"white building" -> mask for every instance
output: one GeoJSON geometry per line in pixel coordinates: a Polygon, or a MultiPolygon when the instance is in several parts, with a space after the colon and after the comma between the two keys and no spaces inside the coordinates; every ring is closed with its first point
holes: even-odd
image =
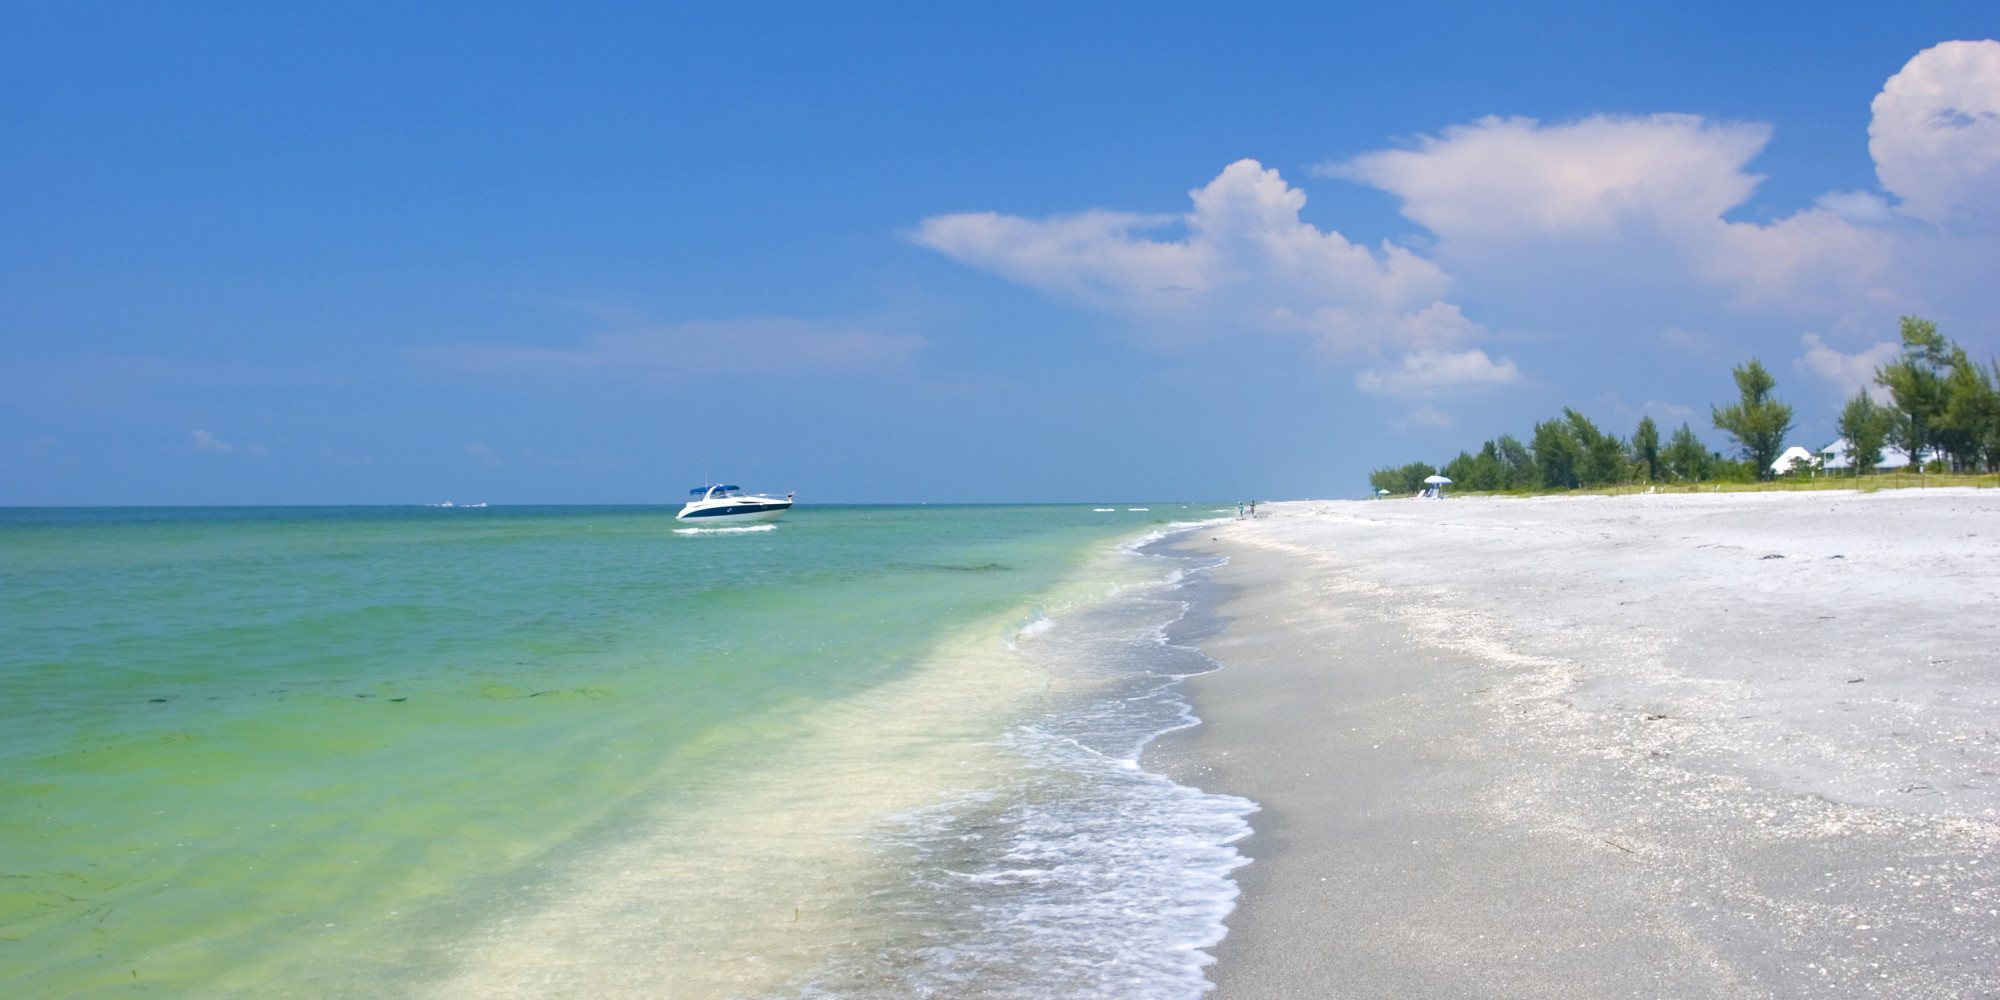
{"type": "MultiPolygon", "coordinates": [[[[1849,454],[1850,443],[1844,436],[1818,450],[1823,469],[1828,471],[1849,469],[1851,465],[1849,454]]],[[[1882,451],[1883,459],[1874,466],[1878,470],[1888,470],[1906,467],[1910,464],[1907,452],[1886,444],[1882,451]]],[[[1925,462],[1941,459],[1943,454],[1934,449],[1926,449],[1925,462]]],[[[1793,451],[1803,450],[1794,447],[1793,451]]]]}
{"type": "Polygon", "coordinates": [[[1776,474],[1783,475],[1790,473],[1801,463],[1809,469],[1819,456],[1799,446],[1792,446],[1783,452],[1771,465],[1771,471],[1776,474]]]}

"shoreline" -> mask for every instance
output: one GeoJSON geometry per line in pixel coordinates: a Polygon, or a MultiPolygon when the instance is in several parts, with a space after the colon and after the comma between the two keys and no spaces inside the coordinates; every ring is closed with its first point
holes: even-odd
{"type": "Polygon", "coordinates": [[[1219,999],[1335,995],[1488,996],[1968,996],[2000,990],[2000,670],[2000,496],[1967,490],[1854,494],[1775,492],[1527,499],[1273,504],[1270,517],[1196,531],[1181,547],[1230,558],[1212,573],[1226,627],[1201,645],[1223,668],[1183,682],[1203,724],[1159,738],[1144,765],[1185,784],[1258,801],[1237,879],[1243,893],[1209,972],[1219,999]]]}

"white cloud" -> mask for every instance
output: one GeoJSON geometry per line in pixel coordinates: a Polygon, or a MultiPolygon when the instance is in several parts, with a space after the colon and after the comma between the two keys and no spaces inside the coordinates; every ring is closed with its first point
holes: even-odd
{"type": "Polygon", "coordinates": [[[1176,217],[1097,211],[1033,221],[991,212],[948,215],[923,219],[914,240],[959,260],[1026,285],[1096,306],[1165,313],[1182,307],[1211,291],[1212,251],[1189,241],[1153,241],[1134,234],[1160,229],[1179,221],[1176,217]]]}
{"type": "Polygon", "coordinates": [[[1473,349],[1455,353],[1428,349],[1413,352],[1403,357],[1399,363],[1384,370],[1366,370],[1355,375],[1355,385],[1360,390],[1374,395],[1406,397],[1442,394],[1452,390],[1509,384],[1521,381],[1522,377],[1514,362],[1505,358],[1494,360],[1482,350],[1473,349]]]}
{"type": "Polygon", "coordinates": [[[1649,399],[1643,405],[1642,409],[1649,413],[1657,413],[1672,419],[1687,421],[1693,418],[1696,412],[1693,408],[1681,405],[1649,399]]]}
{"type": "Polygon", "coordinates": [[[1538,273],[1544,280],[1606,280],[1642,284],[1683,275],[1727,290],[1739,306],[1758,306],[1838,299],[1867,303],[1895,301],[1890,235],[1849,220],[1870,207],[1851,193],[1769,224],[1725,222],[1723,215],[1749,199],[1763,178],[1746,170],[1771,137],[1768,125],[1714,121],[1682,113],[1643,116],[1597,115],[1572,123],[1544,124],[1532,119],[1491,117],[1418,139],[1410,149],[1378,151],[1320,167],[1320,172],[1375,186],[1402,198],[1404,214],[1437,234],[1439,259],[1466,273],[1538,273]]]}
{"type": "MultiPolygon", "coordinates": [[[[1737,314],[1861,342],[1862,331],[1892,329],[1897,314],[1914,313],[1990,329],[2000,306],[1990,262],[2000,258],[2000,41],[1945,42],[1915,55],[1875,99],[1868,141],[1884,191],[1832,190],[1796,212],[1760,221],[1730,221],[1754,196],[1763,178],[1750,168],[1774,134],[1769,124],[1713,120],[1692,114],[1594,115],[1569,123],[1491,116],[1315,169],[1389,192],[1433,238],[1422,253],[1386,242],[1372,249],[1300,220],[1306,195],[1254,160],[1238,161],[1191,195],[1191,210],[1178,216],[1099,211],[1036,220],[989,212],[926,218],[912,238],[953,258],[1082,305],[1144,321],[1148,329],[1256,329],[1307,334],[1330,356],[1375,359],[1354,381],[1364,392],[1405,396],[1522,381],[1517,366],[1480,350],[1488,331],[1460,308],[1513,309],[1515,327],[1537,323],[1536,309],[1567,317],[1652,310],[1660,343],[1694,354],[1719,355],[1736,349],[1718,337],[1667,324],[1681,315],[1737,314]]],[[[1823,344],[1800,363],[1814,371],[1846,371],[1823,344]]]]}
{"type": "Polygon", "coordinates": [[[1965,262],[1992,258],[2000,225],[2000,41],[1948,41],[1919,53],[1887,82],[1873,104],[1869,149],[1884,189],[1902,199],[1899,207],[1876,191],[1828,191],[1807,208],[1764,223],[1726,221],[1725,215],[1748,201],[1763,178],[1748,169],[1772,136],[1766,124],[1715,121],[1688,114],[1597,115],[1564,124],[1493,116],[1417,139],[1409,148],[1367,153],[1318,168],[1320,173],[1356,180],[1399,196],[1405,215],[1437,236],[1437,260],[1473,289],[1499,281],[1592,282],[1598,290],[1691,282],[1722,291],[1721,304],[1739,311],[1772,312],[1845,330],[1880,328],[1904,311],[1934,312],[1941,304],[1967,315],[1988,315],[1994,303],[1979,269],[1965,262]]]}
{"type": "Polygon", "coordinates": [[[1895,216],[1886,198],[1873,192],[1861,191],[1838,191],[1824,193],[1815,200],[1815,206],[1830,212],[1847,221],[1866,226],[1881,226],[1893,223],[1895,216]]]}
{"type": "Polygon", "coordinates": [[[1484,327],[1467,319],[1458,305],[1438,301],[1418,312],[1399,317],[1397,321],[1400,342],[1416,349],[1439,349],[1453,347],[1482,338],[1487,334],[1484,327]]]}
{"type": "Polygon", "coordinates": [[[1145,318],[1150,326],[1246,324],[1259,328],[1311,332],[1331,352],[1375,351],[1460,342],[1477,329],[1442,299],[1451,281],[1435,263],[1387,241],[1373,250],[1299,220],[1307,196],[1253,159],[1232,162],[1208,185],[1190,192],[1192,210],[1180,217],[1099,211],[1034,220],[988,212],[925,218],[912,240],[975,267],[1097,309],[1145,318]],[[1183,230],[1178,239],[1157,234],[1174,226],[1183,230]]]}
{"type": "Polygon", "coordinates": [[[1989,226],[2000,222],[2000,40],[1948,41],[1919,53],[1888,81],[1873,102],[1869,148],[1884,188],[1902,197],[1901,212],[1936,224],[1969,223],[1989,226]]]}
{"type": "Polygon", "coordinates": [[[906,367],[927,342],[916,334],[887,334],[859,328],[831,326],[793,318],[766,317],[663,325],[589,337],[580,348],[570,350],[511,344],[466,344],[437,346],[410,352],[418,362],[480,374],[574,377],[616,377],[651,379],[676,376],[819,371],[870,371],[906,367]]]}
{"type": "Polygon", "coordinates": [[[221,440],[207,430],[196,429],[190,432],[196,449],[203,451],[223,453],[236,451],[235,446],[221,440]]]}
{"type": "Polygon", "coordinates": [[[1321,347],[1336,356],[1359,351],[1377,351],[1389,345],[1411,350],[1454,348],[1487,337],[1486,328],[1464,317],[1460,306],[1438,300],[1419,311],[1397,315],[1371,315],[1349,308],[1325,307],[1310,316],[1297,316],[1283,306],[1273,309],[1267,321],[1274,328],[1299,330],[1314,335],[1321,347]]]}
{"type": "Polygon", "coordinates": [[[1802,334],[1801,341],[1806,353],[1794,361],[1795,369],[1816,374],[1830,381],[1846,396],[1865,388],[1879,401],[1887,401],[1887,390],[1872,383],[1875,370],[1895,358],[1901,349],[1896,342],[1879,342],[1864,350],[1850,354],[1841,352],[1823,343],[1819,333],[1802,334]]]}
{"type": "Polygon", "coordinates": [[[1716,217],[1749,197],[1759,179],[1740,170],[1770,138],[1768,126],[1710,122],[1689,114],[1663,114],[1646,116],[1595,116],[1572,124],[1545,126],[1533,119],[1491,117],[1418,139],[1415,148],[1374,152],[1318,168],[1325,175],[1352,179],[1393,193],[1404,200],[1404,214],[1448,240],[1518,242],[1524,234],[1557,234],[1566,238],[1613,239],[1636,224],[1677,225],[1686,220],[1716,217]]]}

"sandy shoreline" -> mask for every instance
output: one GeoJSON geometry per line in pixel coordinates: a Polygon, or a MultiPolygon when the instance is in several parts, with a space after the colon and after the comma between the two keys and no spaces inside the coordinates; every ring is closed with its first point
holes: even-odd
{"type": "Polygon", "coordinates": [[[1230,557],[1217,573],[1231,625],[1203,647],[1225,667],[1188,683],[1203,725],[1158,741],[1146,763],[1189,783],[1258,800],[1241,900],[1211,972],[1219,997],[1956,997],[2000,995],[2000,569],[2000,491],[1937,491],[1274,504],[1269,518],[1221,525],[1192,544],[1230,557]]]}

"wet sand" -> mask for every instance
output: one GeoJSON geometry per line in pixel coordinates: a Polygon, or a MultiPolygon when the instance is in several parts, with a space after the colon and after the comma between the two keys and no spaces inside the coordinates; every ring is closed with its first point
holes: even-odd
{"type": "Polygon", "coordinates": [[[2000,491],[1909,490],[1877,493],[1791,493],[1272,504],[1269,518],[1224,524],[1192,544],[1230,557],[1216,573],[1229,626],[1203,646],[1224,668],[1188,682],[1202,725],[1158,741],[1146,764],[1189,783],[1258,800],[1239,904],[1210,973],[1222,1000],[1298,997],[1964,997],[2000,994],[2000,491]]]}

